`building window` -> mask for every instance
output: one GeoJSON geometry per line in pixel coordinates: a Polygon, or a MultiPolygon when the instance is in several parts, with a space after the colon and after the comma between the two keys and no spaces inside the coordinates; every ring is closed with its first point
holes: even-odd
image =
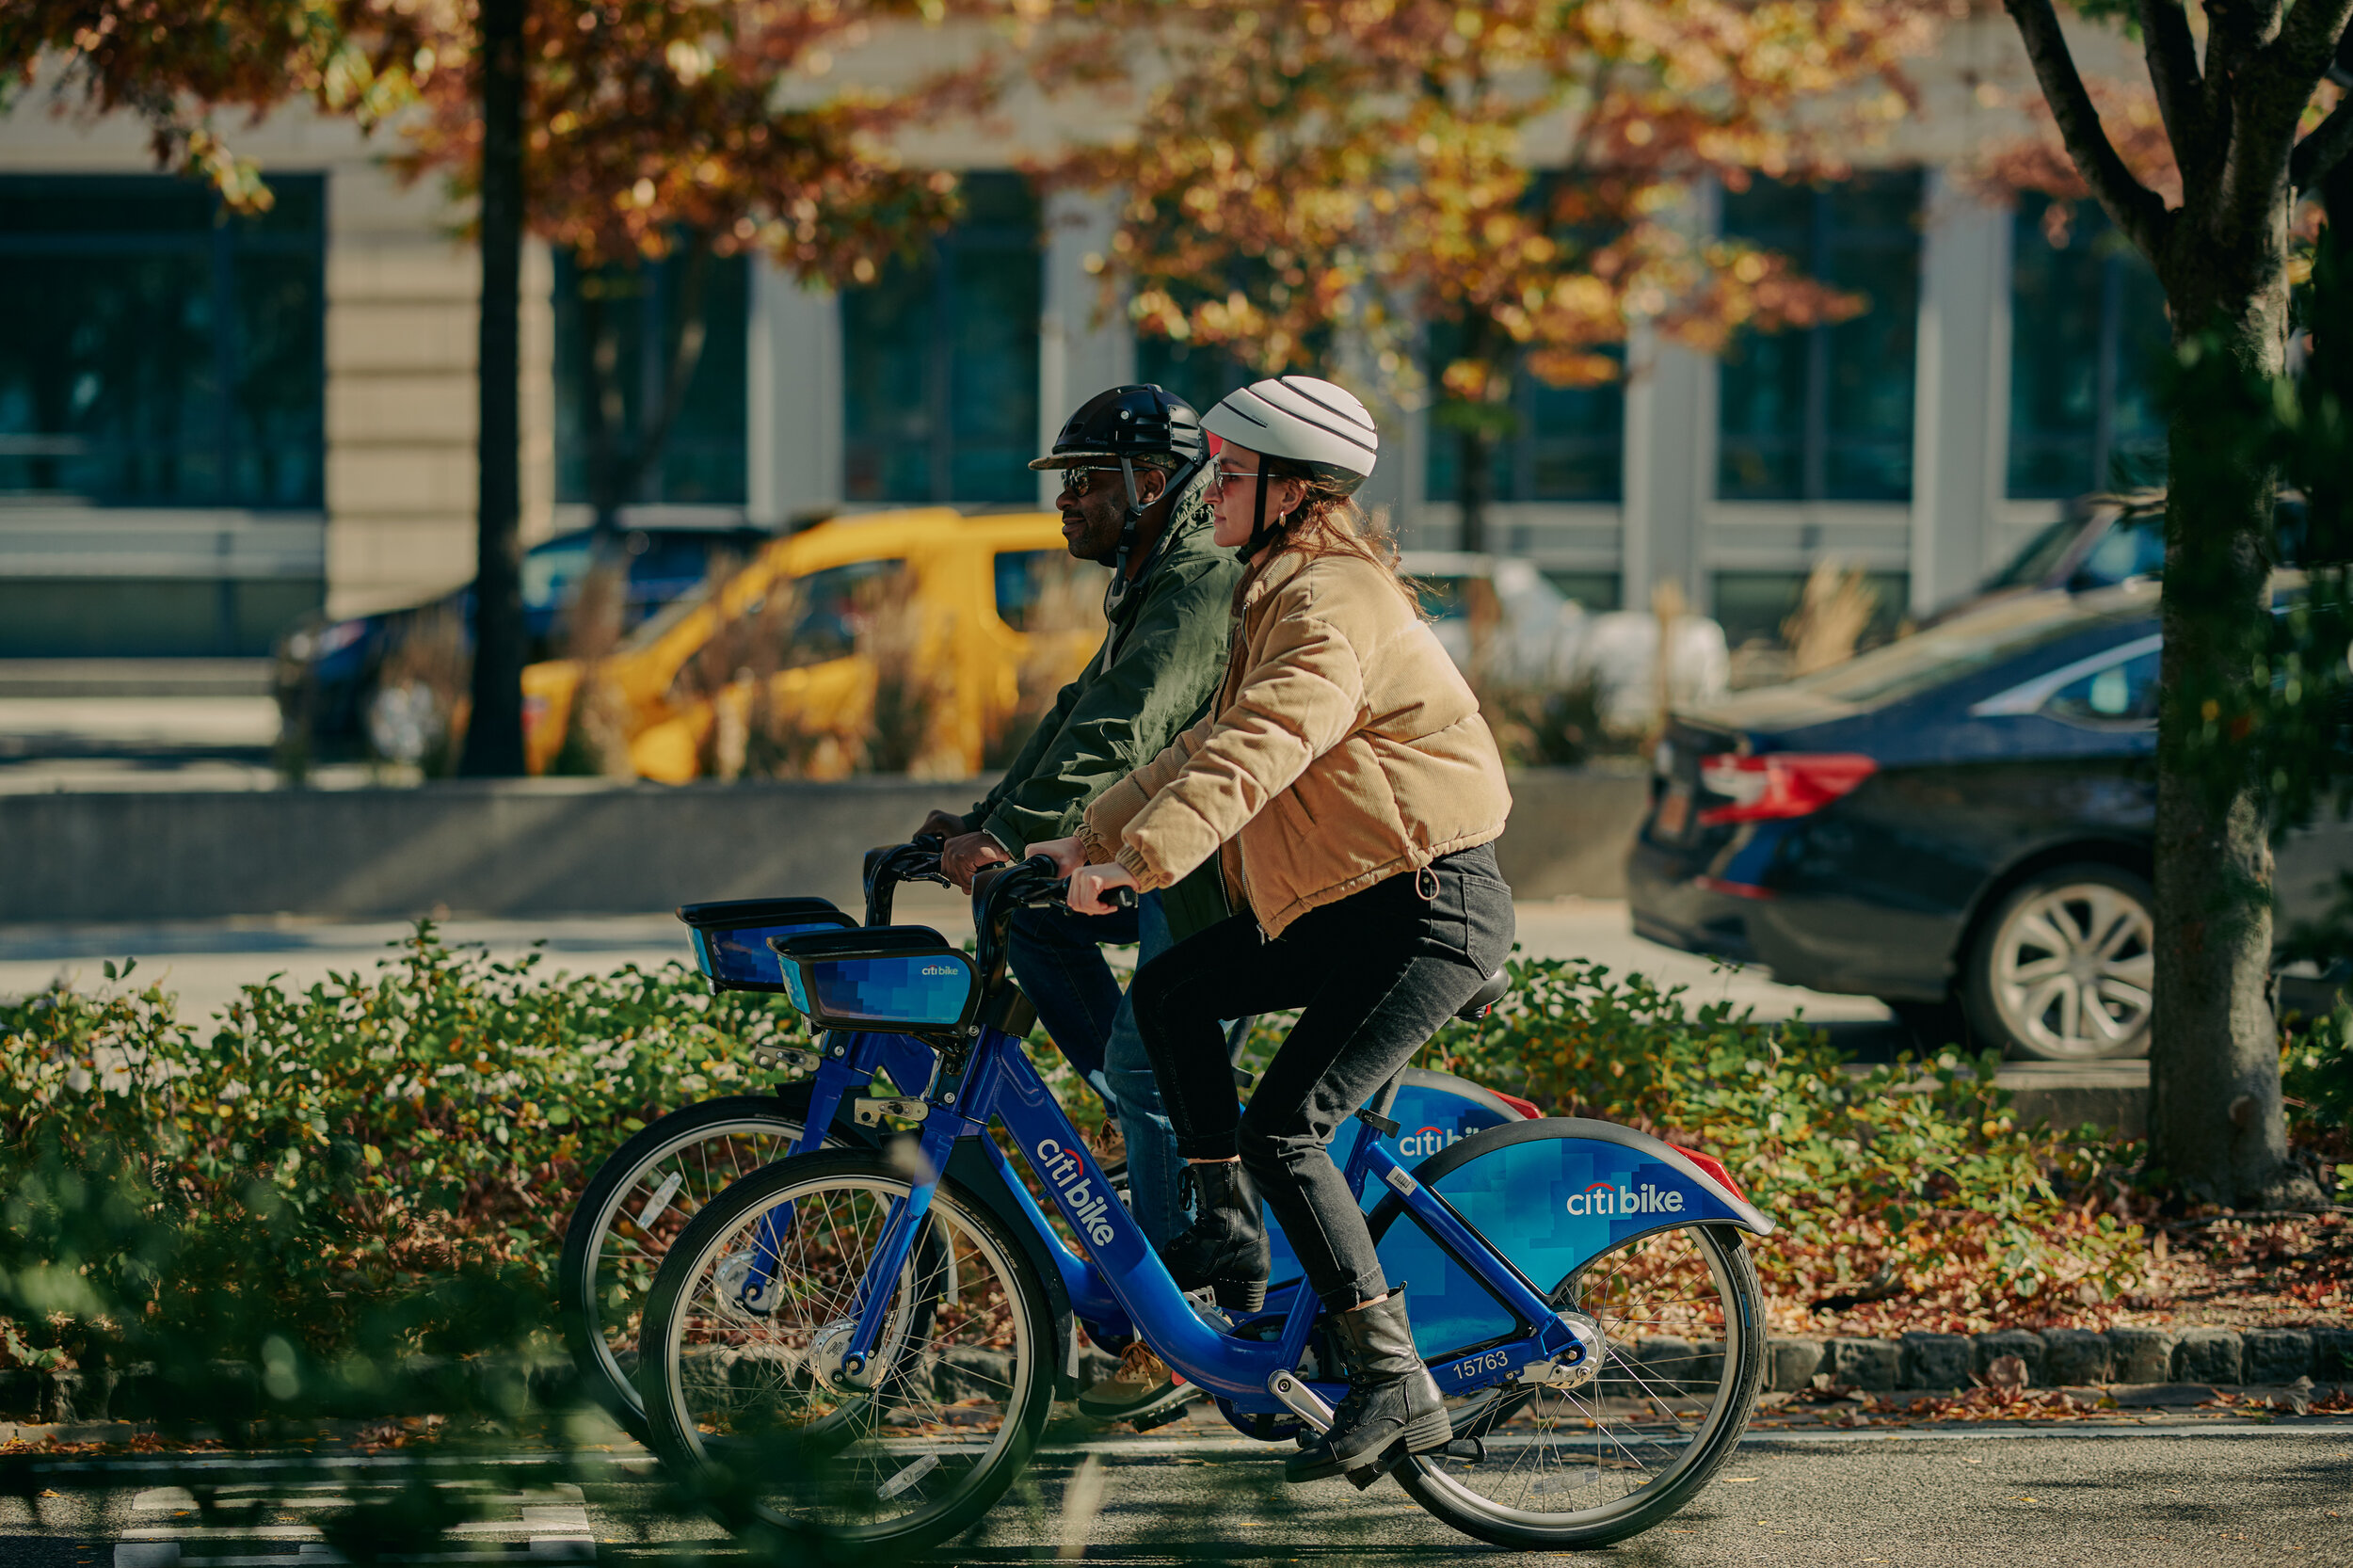
{"type": "Polygon", "coordinates": [[[1718,494],[1731,500],[1904,501],[1911,495],[1921,180],[1916,170],[1862,174],[1817,187],[1755,180],[1745,192],[1726,192],[1722,199],[1722,232],[1787,256],[1805,274],[1866,299],[1863,314],[1836,325],[1776,333],[1740,333],[1721,362],[1718,494]]]}
{"type": "Polygon", "coordinates": [[[1136,344],[1136,373],[1139,383],[1157,385],[1190,404],[1204,416],[1228,393],[1259,378],[1250,368],[1217,345],[1180,342],[1155,333],[1139,335],[1136,344]]]}
{"type": "Polygon", "coordinates": [[[2037,194],[2020,197],[2013,250],[2011,364],[2007,494],[2017,499],[2067,499],[2090,490],[2123,489],[2163,483],[2166,430],[2155,389],[2171,344],[2162,288],[2148,264],[2091,200],[2057,205],[2037,194]]]}
{"type": "Polygon", "coordinates": [[[11,302],[0,315],[0,492],[134,505],[318,509],[323,506],[325,177],[273,174],[274,208],[252,217],[231,215],[209,186],[173,176],[0,176],[0,297],[11,302]]]}
{"type": "MultiPolygon", "coordinates": [[[[1510,433],[1492,440],[1489,453],[1489,500],[1497,502],[1617,502],[1623,498],[1624,387],[1622,378],[1595,385],[1553,387],[1521,365],[1513,370],[1508,402],[1513,424],[1510,433]]],[[[1424,484],[1428,500],[1442,502],[1458,501],[1463,442],[1458,432],[1432,420],[1424,484]]],[[[1451,343],[1458,330],[1451,323],[1437,322],[1428,328],[1430,370],[1433,382],[1455,353],[1451,343]]],[[[1624,364],[1623,348],[1614,345],[1598,350],[1624,364]]]]}
{"type": "Polygon", "coordinates": [[[593,503],[599,424],[615,448],[603,460],[643,469],[623,498],[627,503],[740,505],[746,500],[748,258],[739,255],[692,259],[675,252],[658,261],[584,269],[568,252],[556,256],[554,287],[557,498],[566,503],[593,503]],[[647,461],[642,451],[689,319],[699,309],[703,328],[702,346],[659,454],[647,461]],[[618,407],[600,421],[599,402],[609,395],[618,407]],[[603,376],[596,373],[600,352],[610,365],[603,376]]]}
{"type": "Polygon", "coordinates": [[[968,174],[961,183],[966,216],[914,261],[893,260],[873,285],[845,290],[841,296],[845,402],[844,494],[853,502],[982,504],[1035,503],[1037,479],[1026,467],[1038,440],[1038,324],[1043,302],[1042,217],[1035,195],[1021,175],[999,172],[968,174]]]}

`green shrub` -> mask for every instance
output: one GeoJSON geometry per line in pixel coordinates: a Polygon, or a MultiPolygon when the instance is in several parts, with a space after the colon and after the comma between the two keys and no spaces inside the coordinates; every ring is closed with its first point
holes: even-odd
{"type": "MultiPolygon", "coordinates": [[[[554,976],[540,956],[507,963],[443,945],[428,922],[370,974],[345,973],[299,992],[256,984],[202,1029],[178,1022],[161,991],[48,992],[0,1006],[0,1153],[12,1206],[0,1219],[0,1361],[156,1358],[157,1336],[256,1365],[270,1336],[325,1368],[352,1353],[472,1345],[527,1334],[515,1291],[546,1293],[570,1201],[596,1162],[647,1120],[684,1102],[752,1086],[751,1046],[804,1042],[800,1020],[771,999],[712,995],[687,968],[554,976]]],[[[1785,1319],[1814,1299],[1887,1277],[1900,1295],[1840,1320],[1862,1328],[2084,1318],[2132,1283],[2139,1235],[2102,1210],[2134,1151],[2015,1128],[1985,1062],[1850,1071],[1812,1029],[1757,1022],[1721,1004],[1688,1013],[1679,993],[1578,963],[1516,962],[1513,997],[1482,1026],[1449,1026],[1426,1059],[1561,1112],[1627,1122],[1717,1156],[1783,1228],[1757,1252],[1785,1319]]],[[[1076,1115],[1096,1109],[1048,1048],[1035,1053],[1076,1115]]],[[[1262,1057],[1283,1026],[1268,1019],[1253,1046],[1262,1057]]]]}
{"type": "MultiPolygon", "coordinates": [[[[686,968],[555,978],[536,953],[509,963],[442,944],[428,921],[371,976],[353,971],[291,994],[272,981],[248,986],[203,1032],[179,1021],[159,989],[90,996],[57,988],[0,1006],[0,1155],[17,1190],[37,1168],[52,1172],[35,1190],[104,1192],[104,1210],[168,1219],[176,1278],[152,1293],[151,1314],[201,1314],[206,1292],[185,1290],[187,1280],[212,1278],[242,1297],[273,1300],[320,1353],[353,1343],[373,1310],[470,1270],[511,1270],[523,1280],[551,1278],[568,1206],[592,1165],[648,1119],[680,1104],[750,1085],[750,1045],[805,1041],[799,1019],[780,1004],[738,994],[716,997],[686,968]]],[[[56,1322],[17,1316],[7,1347],[16,1360],[71,1356],[88,1330],[68,1312],[56,1322]]],[[[24,1215],[39,1235],[66,1224],[78,1196],[24,1215]]],[[[142,1231],[147,1253],[165,1243],[142,1231]]]]}
{"type": "Polygon", "coordinates": [[[2103,1306],[2133,1287],[2143,1255],[2139,1229],[2111,1213],[2137,1147],[2019,1128],[1993,1080],[1994,1062],[1945,1053],[1930,1062],[1856,1069],[1803,1022],[1763,1023],[1721,1001],[1688,1012],[1682,991],[1581,961],[1513,960],[1512,996],[1481,1025],[1452,1024],[1431,1045],[1424,1061],[1537,1102],[1552,1112],[1625,1123],[1716,1157],[1781,1228],[1755,1252],[1784,1323],[1823,1325],[1801,1315],[1809,1302],[1873,1285],[1891,1293],[1886,1303],[1859,1306],[1845,1320],[1859,1330],[1898,1320],[1912,1327],[2097,1319],[2103,1306]]]}
{"type": "Polygon", "coordinates": [[[2325,1165],[2333,1166],[2341,1202],[2353,1203],[2353,1003],[2341,1000],[2330,1013],[2313,1020],[2294,1019],[2285,1034],[2281,1061],[2283,1093],[2289,1103],[2292,1128],[2298,1142],[2314,1147],[2325,1165]]]}

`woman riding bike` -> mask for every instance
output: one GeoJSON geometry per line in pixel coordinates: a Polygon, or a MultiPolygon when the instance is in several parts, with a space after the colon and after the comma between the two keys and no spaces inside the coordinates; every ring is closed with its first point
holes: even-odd
{"type": "Polygon", "coordinates": [[[1178,1284],[1246,1311],[1263,1304],[1270,1261],[1259,1192],[1289,1235],[1349,1361],[1350,1391],[1324,1440],[1290,1462],[1290,1480],[1379,1471],[1450,1439],[1438,1390],[1417,1354],[1401,1295],[1391,1294],[1364,1216],[1325,1149],[1337,1128],[1498,970],[1513,940],[1513,904],[1491,851],[1511,808],[1500,758],[1471,690],[1426,624],[1390,551],[1373,541],[1351,496],[1373,468],[1379,438],[1361,402],[1331,382],[1288,375],[1232,392],[1203,422],[1222,442],[1213,499],[1216,542],[1240,549],[1245,561],[1226,675],[1211,715],[1093,803],[1080,837],[1030,847],[1073,868],[1069,906],[1094,915],[1112,888],[1164,888],[1215,854],[1246,911],[1200,933],[1143,968],[1132,984],[1134,1011],[1200,1200],[1196,1222],[1161,1251],[1178,1284]],[[1245,1111],[1238,1111],[1218,1019],[1302,1008],[1245,1111]]]}

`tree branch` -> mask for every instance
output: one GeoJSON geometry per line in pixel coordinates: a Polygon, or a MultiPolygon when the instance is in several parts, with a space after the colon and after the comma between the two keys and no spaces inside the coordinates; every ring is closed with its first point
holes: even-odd
{"type": "Polygon", "coordinates": [[[2165,127],[2179,163],[2202,145],[2206,117],[2202,90],[2204,83],[2183,0],[2138,0],[2137,9],[2143,35],[2145,59],[2165,127]]]}
{"type": "Polygon", "coordinates": [[[2322,181],[2353,149],[2353,96],[2348,96],[2309,135],[2297,145],[2291,156],[2290,176],[2293,188],[2299,196],[2322,181]]]}
{"type": "Polygon", "coordinates": [[[2291,107],[2299,114],[2310,93],[2328,70],[2353,12],[2353,0],[2298,0],[2288,9],[2278,35],[2255,53],[2249,63],[2253,70],[2292,88],[2300,82],[2302,88],[2291,107]]]}
{"type": "MultiPolygon", "coordinates": [[[[2353,0],[2299,0],[2288,9],[2279,34],[2250,56],[2232,82],[2233,118],[2230,152],[2219,206],[2227,226],[2240,229],[2280,198],[2283,175],[2291,177],[2297,128],[2314,89],[2326,73],[2353,8],[2353,0]]],[[[2315,163],[2330,158],[2325,147],[2310,155],[2315,163]]],[[[2330,132],[2328,121],[2308,141],[2330,132]]],[[[2331,136],[2332,141],[2345,135],[2341,126],[2331,136]]]]}
{"type": "Polygon", "coordinates": [[[2051,0],[2003,0],[2018,28],[2068,152],[2098,200],[2120,230],[2150,259],[2156,260],[2163,240],[2167,216],[2162,200],[2132,175],[2108,138],[2071,54],[2051,0]]]}

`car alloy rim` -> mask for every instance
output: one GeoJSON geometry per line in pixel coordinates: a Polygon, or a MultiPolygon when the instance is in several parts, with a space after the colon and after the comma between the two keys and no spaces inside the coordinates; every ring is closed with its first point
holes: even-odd
{"type": "Polygon", "coordinates": [[[2111,1053],[2136,1040],[2147,1029],[2153,978],[2152,920],[2141,901],[2106,883],[2088,882],[2049,888],[2019,905],[2005,922],[1995,948],[1993,991],[2006,1025],[2025,1045],[2054,1056],[2094,1056],[2111,1053]]]}

